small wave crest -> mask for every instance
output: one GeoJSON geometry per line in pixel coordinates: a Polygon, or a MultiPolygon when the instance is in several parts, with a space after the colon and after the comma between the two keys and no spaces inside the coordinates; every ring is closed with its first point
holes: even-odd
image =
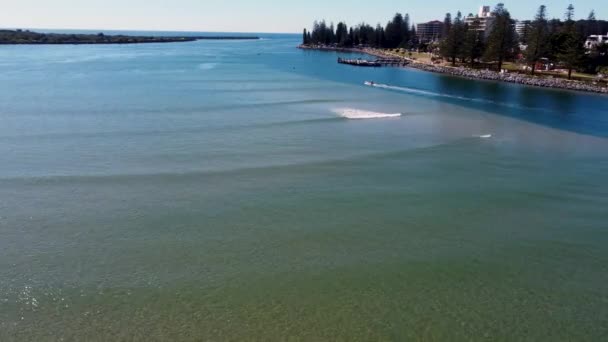
{"type": "Polygon", "coordinates": [[[362,110],[349,108],[342,108],[333,110],[336,114],[344,118],[351,119],[369,119],[390,118],[400,117],[403,115],[400,113],[392,113],[394,114],[375,112],[362,110]]]}
{"type": "Polygon", "coordinates": [[[209,70],[213,69],[217,67],[217,63],[201,63],[203,64],[199,64],[198,67],[201,70],[209,70]]]}

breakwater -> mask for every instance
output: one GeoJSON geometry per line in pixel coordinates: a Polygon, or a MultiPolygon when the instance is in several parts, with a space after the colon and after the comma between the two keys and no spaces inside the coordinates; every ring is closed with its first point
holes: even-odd
{"type": "Polygon", "coordinates": [[[501,73],[489,70],[480,70],[461,67],[451,67],[432,65],[421,63],[410,63],[409,66],[422,70],[432,72],[446,74],[473,79],[477,79],[506,82],[541,87],[581,91],[601,93],[608,94],[608,87],[584,82],[556,78],[536,77],[515,73],[501,73]]]}

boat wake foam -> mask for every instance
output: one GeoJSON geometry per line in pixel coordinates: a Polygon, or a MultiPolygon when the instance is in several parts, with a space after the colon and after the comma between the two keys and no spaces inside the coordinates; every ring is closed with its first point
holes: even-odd
{"type": "Polygon", "coordinates": [[[541,110],[541,109],[533,107],[528,107],[490,100],[478,98],[474,98],[463,96],[454,95],[423,90],[414,88],[395,86],[384,84],[374,83],[367,81],[364,84],[371,87],[396,91],[419,95],[433,97],[438,97],[464,101],[495,105],[506,107],[522,109],[541,110]]]}
{"type": "Polygon", "coordinates": [[[412,88],[407,87],[391,86],[386,84],[382,84],[369,82],[365,82],[365,85],[377,88],[393,90],[410,93],[430,96],[451,98],[455,99],[473,101],[479,100],[484,101],[480,99],[475,99],[462,96],[458,96],[454,95],[439,93],[412,88]]]}
{"type": "Polygon", "coordinates": [[[394,118],[403,116],[401,113],[392,113],[394,114],[376,112],[347,108],[337,109],[333,110],[336,114],[344,118],[351,119],[372,119],[389,118],[394,118]]]}
{"type": "Polygon", "coordinates": [[[485,135],[480,135],[474,136],[482,139],[489,139],[493,137],[493,135],[491,134],[487,134],[485,135]]]}

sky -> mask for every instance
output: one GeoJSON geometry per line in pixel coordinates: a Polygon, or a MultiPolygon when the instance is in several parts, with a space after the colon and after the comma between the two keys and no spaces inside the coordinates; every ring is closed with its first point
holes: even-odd
{"type": "MultiPolygon", "coordinates": [[[[436,19],[442,20],[447,12],[477,13],[479,7],[484,4],[494,7],[495,2],[476,0],[435,0],[431,1],[415,0],[302,0],[298,1],[284,0],[226,0],[222,1],[208,0],[0,0],[5,3],[0,7],[0,27],[7,28],[84,29],[105,30],[198,31],[221,32],[266,32],[289,33],[301,32],[304,27],[311,27],[314,19],[325,19],[329,22],[345,21],[350,26],[364,21],[374,25],[379,22],[385,24],[396,12],[409,13],[413,22],[418,23],[436,19]]],[[[593,8],[598,19],[608,19],[608,6],[604,0],[537,1],[523,0],[504,0],[505,5],[515,19],[531,19],[539,6],[543,4],[548,7],[549,16],[561,18],[569,2],[574,5],[577,18],[586,18],[593,8]]]]}

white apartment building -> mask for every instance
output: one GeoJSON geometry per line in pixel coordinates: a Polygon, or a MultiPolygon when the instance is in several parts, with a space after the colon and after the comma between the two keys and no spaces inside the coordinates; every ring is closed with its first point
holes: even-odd
{"type": "Polygon", "coordinates": [[[587,39],[585,43],[585,48],[589,50],[590,50],[601,44],[608,44],[608,33],[605,35],[590,35],[587,39]]]}

